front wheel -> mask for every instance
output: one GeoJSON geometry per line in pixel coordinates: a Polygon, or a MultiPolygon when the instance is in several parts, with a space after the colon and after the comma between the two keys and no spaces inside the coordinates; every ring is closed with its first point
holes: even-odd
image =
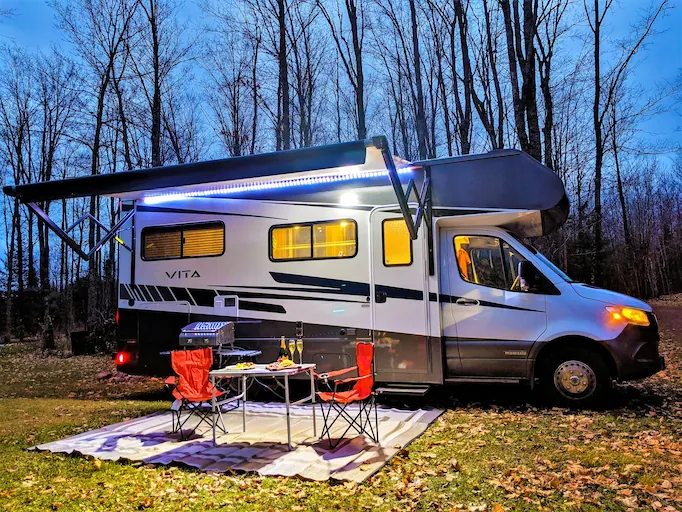
{"type": "Polygon", "coordinates": [[[608,369],[602,358],[597,353],[576,346],[575,348],[567,348],[550,355],[544,362],[540,371],[540,385],[546,397],[551,403],[569,406],[587,407],[599,404],[611,388],[611,381],[608,369]]]}

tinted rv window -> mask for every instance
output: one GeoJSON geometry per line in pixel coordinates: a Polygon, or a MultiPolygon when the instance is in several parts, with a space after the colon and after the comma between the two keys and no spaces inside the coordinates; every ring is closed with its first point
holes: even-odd
{"type": "Polygon", "coordinates": [[[350,219],[333,221],[304,223],[273,227],[270,231],[270,258],[274,261],[306,260],[315,259],[348,258],[355,256],[357,252],[357,223],[350,219]]]}
{"type": "Polygon", "coordinates": [[[383,221],[382,226],[383,253],[384,263],[385,266],[407,266],[412,264],[412,241],[405,221],[402,219],[388,219],[383,221]]]}
{"type": "Polygon", "coordinates": [[[273,228],[271,232],[271,258],[275,260],[284,260],[307,259],[312,258],[311,225],[295,225],[293,226],[273,228]]]}
{"type": "Polygon", "coordinates": [[[214,256],[223,255],[225,244],[225,231],[223,222],[211,222],[213,223],[191,224],[144,228],[142,232],[142,259],[147,260],[156,260],[214,256]]]}
{"type": "Polygon", "coordinates": [[[508,289],[506,282],[502,248],[499,238],[486,236],[455,236],[454,241],[458,271],[463,280],[479,285],[501,289],[508,289]]]}

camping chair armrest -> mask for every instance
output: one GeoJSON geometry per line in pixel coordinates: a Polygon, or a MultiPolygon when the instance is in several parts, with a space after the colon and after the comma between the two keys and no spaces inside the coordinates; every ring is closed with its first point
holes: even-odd
{"type": "Polygon", "coordinates": [[[357,366],[347,368],[338,370],[331,371],[327,373],[327,378],[333,379],[335,377],[357,370],[357,366]]]}
{"type": "Polygon", "coordinates": [[[334,379],[332,378],[357,370],[357,366],[346,368],[344,369],[336,370],[320,374],[313,372],[314,379],[321,381],[325,385],[329,386],[329,381],[334,379]]]}
{"type": "Polygon", "coordinates": [[[328,380],[341,375],[348,373],[357,369],[357,365],[353,367],[331,371],[320,374],[313,372],[314,378],[320,380],[328,380]]]}
{"type": "Polygon", "coordinates": [[[345,384],[352,383],[365,379],[374,377],[370,374],[362,376],[344,379],[334,380],[333,381],[335,385],[341,385],[345,384]]]}

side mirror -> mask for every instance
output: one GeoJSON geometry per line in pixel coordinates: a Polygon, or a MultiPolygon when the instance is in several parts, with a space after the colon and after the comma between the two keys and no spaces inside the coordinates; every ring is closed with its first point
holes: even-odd
{"type": "Polygon", "coordinates": [[[533,264],[528,261],[520,261],[518,264],[518,270],[519,286],[522,292],[530,292],[537,291],[538,287],[538,274],[533,264]]]}

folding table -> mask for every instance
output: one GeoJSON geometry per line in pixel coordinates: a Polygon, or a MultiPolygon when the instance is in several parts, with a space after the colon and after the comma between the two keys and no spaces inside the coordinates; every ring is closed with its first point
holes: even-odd
{"type": "Polygon", "coordinates": [[[218,407],[238,400],[242,400],[242,409],[243,431],[246,432],[246,413],[247,391],[246,381],[247,377],[284,377],[288,446],[288,450],[292,451],[291,431],[290,406],[303,404],[309,402],[313,405],[313,432],[315,437],[317,436],[315,406],[315,391],[314,376],[315,364],[302,364],[290,369],[276,370],[267,370],[266,365],[260,364],[253,368],[241,370],[230,367],[214,370],[209,373],[214,390],[215,390],[216,379],[232,377],[242,379],[242,392],[225,400],[218,401],[214,391],[212,402],[212,417],[213,445],[216,446],[216,423],[215,414],[218,407]],[[290,394],[289,377],[302,373],[308,373],[310,378],[310,396],[301,399],[293,403],[290,402],[290,394]]]}

